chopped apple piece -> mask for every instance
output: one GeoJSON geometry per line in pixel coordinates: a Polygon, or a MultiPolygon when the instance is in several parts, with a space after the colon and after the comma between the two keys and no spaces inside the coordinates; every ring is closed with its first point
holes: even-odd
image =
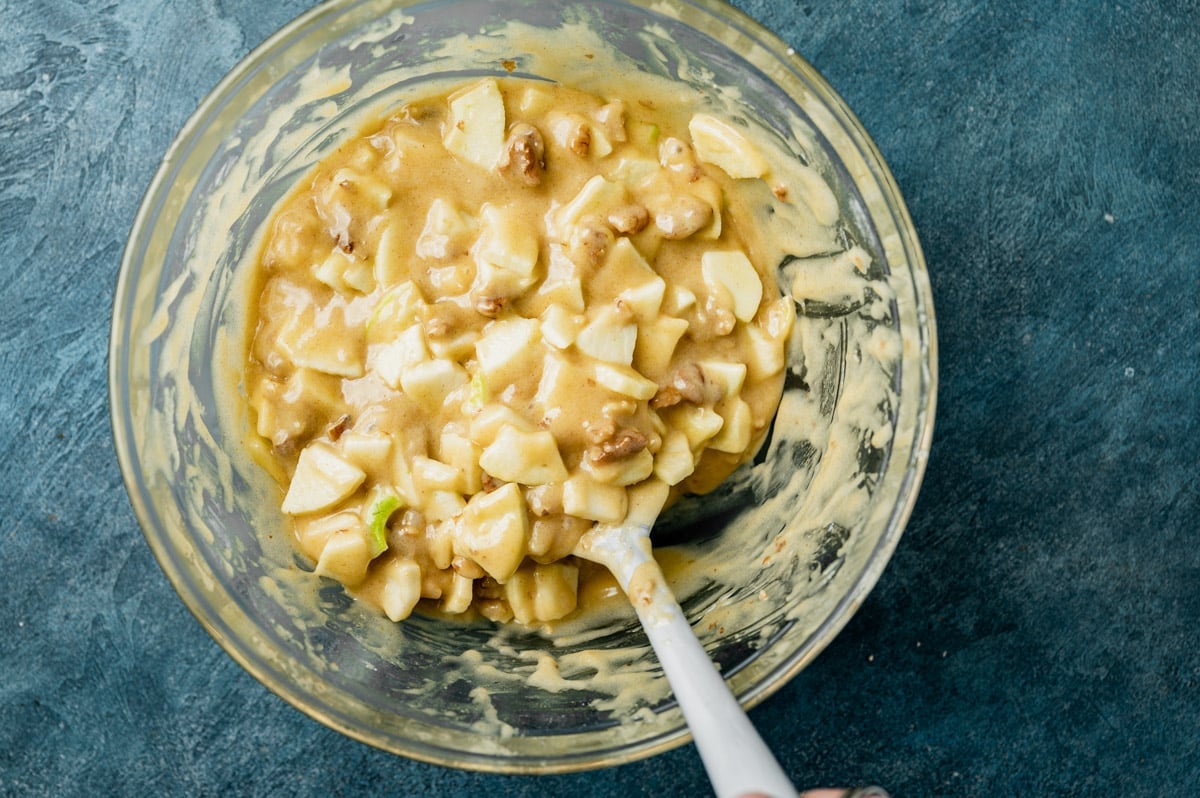
{"type": "Polygon", "coordinates": [[[364,471],[368,476],[377,481],[387,473],[392,447],[391,438],[380,432],[364,433],[351,430],[342,434],[337,443],[343,457],[351,463],[364,471]]]}
{"type": "Polygon", "coordinates": [[[461,614],[469,608],[473,597],[473,580],[455,572],[451,579],[450,587],[442,597],[441,610],[449,614],[461,614]]]}
{"type": "Polygon", "coordinates": [[[455,554],[470,558],[497,581],[504,582],[514,573],[524,558],[529,530],[529,521],[524,499],[519,487],[513,483],[508,483],[493,491],[475,494],[468,503],[459,522],[454,543],[455,554]]]}
{"type": "Polygon", "coordinates": [[[466,370],[454,362],[439,358],[416,363],[401,374],[400,383],[404,393],[430,412],[438,410],[454,390],[467,383],[469,378],[466,370]]]}
{"type": "Polygon", "coordinates": [[[519,622],[527,625],[561,619],[575,610],[577,599],[579,568],[574,564],[560,562],[549,564],[528,564],[521,567],[505,585],[505,597],[513,611],[514,618],[519,622]]]}
{"type": "Polygon", "coordinates": [[[366,478],[365,472],[340,456],[327,445],[320,442],[309,443],[300,454],[292,480],[282,505],[283,512],[293,515],[307,514],[328,508],[343,500],[356,490],[366,478]]]}
{"type": "Polygon", "coordinates": [[[631,366],[637,339],[637,325],[625,319],[613,309],[606,308],[599,313],[579,332],[575,342],[576,347],[584,354],[603,362],[626,366],[631,366]]]}
{"type": "Polygon", "coordinates": [[[670,315],[679,316],[689,309],[695,306],[697,300],[695,294],[683,285],[672,284],[664,297],[662,311],[670,315]]]}
{"type": "Polygon", "coordinates": [[[550,432],[544,430],[524,431],[508,425],[501,427],[492,444],[484,448],[480,456],[479,464],[484,471],[501,480],[529,485],[539,485],[562,482],[568,474],[558,449],[556,440],[550,432]]]}
{"type": "Polygon", "coordinates": [[[415,249],[417,256],[423,259],[443,260],[460,256],[467,253],[476,234],[477,225],[474,219],[457,208],[451,202],[439,197],[434,200],[427,212],[424,226],[416,241],[415,249]]]}
{"type": "Polygon", "coordinates": [[[741,327],[741,349],[744,353],[749,376],[753,379],[760,380],[778,373],[783,370],[785,363],[785,347],[783,342],[773,338],[755,324],[748,324],[741,327]]]}
{"type": "Polygon", "coordinates": [[[671,420],[674,426],[685,434],[692,449],[697,450],[704,444],[720,432],[725,422],[724,418],[718,413],[706,407],[686,404],[671,409],[671,420]]]}
{"type": "Polygon", "coordinates": [[[418,290],[410,279],[398,283],[379,300],[365,325],[368,344],[391,341],[398,335],[418,321],[423,303],[418,290]]]}
{"type": "Polygon", "coordinates": [[[436,490],[455,492],[461,492],[462,475],[459,469],[449,464],[428,457],[418,456],[412,459],[412,472],[414,485],[419,493],[430,493],[436,490]]]}
{"type": "Polygon", "coordinates": [[[603,463],[596,463],[585,457],[581,464],[581,469],[598,482],[612,485],[625,486],[631,485],[646,479],[654,470],[654,457],[648,449],[643,449],[635,454],[603,463]]]}
{"type": "Polygon", "coordinates": [[[755,316],[762,298],[763,288],[761,280],[756,270],[744,253],[736,250],[705,252],[701,258],[701,270],[706,283],[712,288],[727,291],[732,302],[732,309],[735,317],[742,322],[748,322],[755,316]]]}
{"type": "Polygon", "coordinates": [[[717,399],[739,395],[742,389],[747,372],[747,367],[744,363],[710,360],[704,360],[698,364],[706,382],[715,385],[721,390],[717,399]]]}
{"type": "Polygon", "coordinates": [[[392,389],[401,389],[403,376],[415,366],[430,360],[430,354],[422,327],[418,324],[413,324],[402,332],[389,344],[372,347],[368,353],[368,366],[392,389]]]}
{"type": "Polygon", "coordinates": [[[610,210],[626,203],[626,191],[623,184],[609,181],[599,174],[589,179],[572,199],[549,214],[547,234],[554,240],[564,244],[571,240],[574,231],[586,217],[605,218],[610,210]]]}
{"type": "Polygon", "coordinates": [[[426,500],[422,506],[423,513],[426,519],[431,522],[445,521],[456,518],[465,510],[466,502],[457,491],[449,490],[433,490],[427,496],[426,500]]]}
{"type": "Polygon", "coordinates": [[[489,323],[484,329],[483,334],[475,345],[479,368],[489,384],[505,385],[522,375],[530,374],[543,355],[543,348],[537,345],[540,340],[540,325],[536,319],[512,318],[489,323]]]}
{"type": "Polygon", "coordinates": [[[752,410],[746,401],[738,397],[727,403],[726,407],[722,409],[721,415],[725,420],[720,432],[709,441],[708,446],[717,451],[737,454],[746,450],[750,443],[752,435],[752,410]]]}
{"type": "Polygon", "coordinates": [[[540,317],[542,335],[545,341],[559,350],[568,348],[576,339],[585,322],[585,317],[579,314],[573,313],[561,304],[550,304],[540,317]]]}
{"type": "Polygon", "coordinates": [[[653,526],[660,514],[670,494],[670,486],[660,479],[648,479],[640,484],[627,488],[628,509],[623,523],[649,526],[653,526]]]}
{"type": "Polygon", "coordinates": [[[538,259],[539,243],[535,231],[525,224],[516,210],[485,203],[481,212],[481,231],[472,251],[478,267],[489,266],[506,271],[523,278],[531,278],[538,259]]]}
{"type": "Polygon", "coordinates": [[[331,180],[331,185],[352,194],[356,200],[366,201],[372,209],[377,211],[386,208],[393,194],[392,190],[386,183],[368,175],[349,168],[341,168],[334,173],[331,180]]]}
{"type": "Polygon", "coordinates": [[[702,161],[718,166],[732,178],[761,178],[769,172],[769,164],[755,146],[739,131],[728,123],[708,114],[695,114],[689,124],[689,130],[697,156],[702,161]]]}
{"type": "Polygon", "coordinates": [[[623,519],[627,510],[627,497],[625,489],[619,486],[603,484],[582,473],[576,473],[563,482],[563,508],[566,513],[580,518],[607,523],[616,523],[623,519]]]}
{"type": "Polygon", "coordinates": [[[452,96],[449,103],[450,114],[443,139],[444,146],[452,153],[486,170],[494,169],[502,158],[506,125],[504,103],[496,79],[488,78],[452,96]]]}
{"type": "Polygon", "coordinates": [[[655,378],[667,371],[678,343],[690,326],[687,320],[664,315],[659,315],[651,321],[640,326],[633,364],[638,372],[650,378],[655,378]]]}
{"type": "Polygon", "coordinates": [[[613,391],[638,400],[647,400],[653,397],[659,390],[657,383],[648,379],[632,369],[607,363],[595,363],[593,374],[597,383],[613,391]]]}
{"type": "Polygon", "coordinates": [[[315,571],[318,575],[330,577],[349,587],[353,587],[364,581],[372,556],[370,546],[361,531],[357,529],[344,529],[333,534],[326,543],[318,560],[315,571]]]}
{"type": "Polygon", "coordinates": [[[384,582],[381,592],[381,607],[390,620],[397,622],[409,617],[421,598],[421,569],[415,561],[403,559],[395,559],[386,563],[382,569],[384,582]]]}
{"type": "Polygon", "coordinates": [[[688,477],[695,469],[695,460],[688,437],[684,432],[672,430],[664,438],[661,448],[655,456],[654,475],[666,485],[674,486],[688,477]]]}
{"type": "Polygon", "coordinates": [[[536,429],[533,425],[506,405],[495,403],[484,406],[471,420],[469,430],[469,436],[472,442],[477,445],[485,447],[491,445],[495,440],[501,429],[507,426],[523,431],[532,431],[536,429]]]}
{"type": "Polygon", "coordinates": [[[463,494],[472,494],[481,490],[481,472],[479,462],[480,448],[473,443],[467,435],[454,428],[446,428],[441,432],[438,449],[439,460],[459,470],[460,482],[457,489],[463,494]]]}
{"type": "Polygon", "coordinates": [[[277,342],[279,349],[296,365],[329,374],[353,379],[362,376],[364,355],[361,336],[347,319],[344,306],[330,305],[317,312],[309,310],[298,313],[284,325],[280,331],[277,342]]]}
{"type": "Polygon", "coordinates": [[[561,243],[552,243],[549,248],[549,258],[546,276],[537,290],[537,297],[548,305],[556,303],[570,311],[579,314],[583,313],[585,309],[582,282],[578,265],[568,257],[561,243]]]}

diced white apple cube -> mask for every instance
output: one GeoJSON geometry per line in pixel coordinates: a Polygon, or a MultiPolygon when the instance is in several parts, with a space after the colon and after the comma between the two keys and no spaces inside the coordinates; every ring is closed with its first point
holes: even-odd
{"type": "Polygon", "coordinates": [[[665,292],[666,282],[657,276],[655,279],[639,285],[625,289],[618,296],[618,300],[633,311],[635,318],[639,321],[647,321],[655,319],[658,315],[661,308],[665,292]]]}
{"type": "Polygon", "coordinates": [[[500,480],[528,485],[539,485],[562,482],[568,475],[555,439],[551,433],[545,430],[524,431],[512,426],[503,426],[499,430],[493,443],[484,448],[480,456],[479,464],[484,471],[500,480]]]}
{"type": "Polygon", "coordinates": [[[364,295],[371,293],[377,286],[371,261],[357,260],[342,272],[342,282],[350,289],[364,295]]]}
{"type": "Polygon", "coordinates": [[[586,317],[568,310],[563,304],[555,303],[548,306],[540,316],[540,328],[543,339],[552,346],[560,350],[568,348],[575,340],[586,321],[586,317]]]}
{"type": "Polygon", "coordinates": [[[589,179],[574,197],[565,204],[552,211],[547,217],[547,233],[551,239],[561,243],[566,243],[570,241],[575,230],[586,217],[606,218],[609,211],[626,203],[626,191],[623,184],[610,181],[600,175],[596,175],[589,179]]]}
{"type": "Polygon", "coordinates": [[[423,329],[419,324],[413,324],[401,332],[391,343],[372,347],[368,354],[368,366],[392,389],[401,389],[403,376],[415,366],[430,359],[430,354],[423,329]]]}
{"type": "Polygon", "coordinates": [[[457,536],[461,518],[449,518],[427,524],[425,532],[426,542],[426,550],[435,568],[442,570],[450,568],[455,555],[454,548],[454,542],[457,536]]]}
{"type": "Polygon", "coordinates": [[[337,444],[343,457],[369,475],[378,479],[389,471],[392,447],[392,442],[389,436],[381,432],[364,433],[351,430],[342,434],[337,444]]]}
{"type": "Polygon", "coordinates": [[[714,450],[736,454],[744,452],[750,443],[752,435],[752,410],[746,401],[739,397],[724,403],[721,412],[724,422],[720,432],[709,441],[708,446],[714,450]]]}
{"type": "Polygon", "coordinates": [[[423,502],[423,498],[416,489],[413,477],[410,456],[399,446],[395,446],[392,453],[391,462],[390,481],[393,488],[400,497],[403,503],[408,506],[418,506],[423,502]]]}
{"type": "Polygon", "coordinates": [[[704,377],[705,381],[720,388],[718,399],[726,397],[737,396],[742,390],[747,372],[747,367],[745,363],[713,360],[702,360],[698,365],[704,377]]]}
{"type": "Polygon", "coordinates": [[[623,367],[608,363],[595,363],[592,375],[598,384],[615,392],[639,400],[650,400],[658,391],[658,384],[628,367],[623,367]]]}
{"type": "Polygon", "coordinates": [[[387,207],[393,193],[391,187],[382,181],[350,168],[341,168],[334,173],[331,180],[331,184],[353,195],[354,199],[360,202],[365,202],[372,211],[380,211],[387,207]]]}
{"type": "Polygon", "coordinates": [[[626,319],[613,309],[604,308],[577,334],[575,344],[580,352],[599,361],[625,366],[631,366],[638,333],[637,324],[626,319]]]}
{"type": "Polygon", "coordinates": [[[311,515],[294,518],[296,539],[302,552],[314,561],[318,560],[327,543],[333,535],[347,530],[362,534],[363,522],[358,510],[347,510],[325,515],[311,515]]]}
{"type": "Polygon", "coordinates": [[[687,320],[664,315],[659,315],[649,322],[640,325],[633,363],[638,372],[651,378],[661,375],[668,369],[679,341],[688,330],[689,324],[687,320]]]}
{"type": "Polygon", "coordinates": [[[678,284],[671,284],[666,292],[662,309],[664,313],[676,316],[680,316],[689,309],[696,305],[696,295],[690,289],[678,284]]]}
{"type": "Polygon", "coordinates": [[[395,337],[418,321],[421,308],[424,303],[416,287],[411,280],[404,279],[380,298],[365,325],[368,343],[386,343],[392,341],[395,337]]]}
{"type": "Polygon", "coordinates": [[[473,596],[473,580],[456,573],[452,576],[450,586],[443,596],[440,607],[442,611],[451,614],[460,614],[469,609],[473,596]]]}
{"type": "Polygon", "coordinates": [[[492,445],[501,429],[507,426],[524,431],[532,431],[536,429],[530,422],[507,406],[499,403],[492,403],[484,406],[470,421],[469,436],[472,442],[479,446],[484,447],[492,445]]]}
{"type": "Polygon", "coordinates": [[[665,484],[671,486],[678,484],[692,474],[695,469],[695,462],[688,436],[680,430],[671,430],[663,439],[663,444],[655,456],[654,475],[665,484]]]}
{"type": "Polygon", "coordinates": [[[528,625],[561,619],[572,612],[576,608],[578,585],[578,566],[564,562],[546,564],[528,564],[521,567],[505,585],[505,597],[517,622],[528,625]]]}
{"type": "Polygon", "coordinates": [[[744,354],[749,376],[757,381],[781,372],[785,365],[785,342],[771,337],[758,326],[754,324],[747,324],[740,327],[741,350],[744,354]]]}
{"type": "Polygon", "coordinates": [[[628,508],[623,524],[653,526],[665,505],[670,493],[670,486],[660,479],[649,479],[641,483],[627,488],[628,508]]]}
{"type": "Polygon", "coordinates": [[[636,453],[604,463],[596,463],[585,457],[580,467],[595,480],[602,483],[621,486],[628,486],[644,480],[652,473],[654,466],[654,455],[646,448],[636,453]]]}
{"type": "Polygon", "coordinates": [[[441,358],[428,360],[412,365],[401,374],[400,383],[404,393],[430,412],[434,412],[440,408],[450,394],[468,381],[469,376],[465,368],[452,361],[441,358]]]}
{"type": "Polygon", "coordinates": [[[581,277],[578,265],[568,256],[562,244],[552,243],[549,247],[549,256],[546,277],[539,286],[535,296],[547,305],[559,304],[568,310],[578,314],[584,312],[585,308],[581,277]]]}
{"type": "Polygon", "coordinates": [[[490,385],[505,385],[529,373],[539,363],[545,349],[537,345],[540,340],[540,325],[537,319],[515,317],[491,322],[484,328],[482,336],[474,345],[479,368],[490,385]]]}
{"type": "Polygon", "coordinates": [[[423,514],[427,521],[436,523],[453,519],[463,513],[466,503],[461,494],[454,490],[432,490],[425,496],[425,500],[420,506],[423,514]]]}
{"type": "Polygon", "coordinates": [[[724,418],[718,413],[710,408],[688,404],[683,404],[672,409],[670,423],[685,434],[692,450],[698,450],[702,445],[720,432],[725,423],[724,418]]]}
{"type": "Polygon", "coordinates": [[[439,490],[454,492],[461,492],[462,475],[459,469],[451,465],[432,458],[421,456],[417,456],[412,459],[412,473],[414,485],[419,493],[426,494],[439,490]]]}
{"type": "Polygon", "coordinates": [[[460,432],[451,426],[442,431],[439,439],[438,450],[439,460],[456,468],[462,477],[458,490],[465,494],[472,494],[481,490],[481,472],[479,463],[480,447],[473,443],[464,431],[460,432]]]}
{"type": "Polygon", "coordinates": [[[524,278],[532,277],[538,259],[539,243],[536,230],[527,224],[517,209],[485,203],[481,211],[481,227],[479,236],[472,248],[472,253],[478,267],[491,266],[507,271],[524,278]]]}
{"type": "Polygon", "coordinates": [[[394,559],[383,565],[382,572],[384,581],[380,594],[382,608],[390,620],[397,622],[407,618],[415,608],[421,597],[421,587],[422,577],[419,565],[415,561],[404,559],[394,559]]]}
{"type": "Polygon", "coordinates": [[[283,512],[294,515],[316,512],[332,506],[346,498],[356,490],[366,478],[365,472],[339,455],[325,443],[312,442],[301,451],[293,477],[282,505],[283,512]]]}
{"type": "Polygon", "coordinates": [[[344,306],[334,305],[317,312],[303,311],[296,314],[281,327],[277,341],[278,347],[295,365],[333,375],[353,379],[363,376],[364,347],[361,329],[347,321],[344,306]]]}
{"type": "Polygon", "coordinates": [[[468,252],[477,232],[477,224],[475,219],[458,208],[452,203],[439,197],[432,202],[427,212],[423,227],[416,240],[415,251],[420,258],[431,260],[443,260],[459,256],[468,252]]]}
{"type": "Polygon", "coordinates": [[[449,104],[450,113],[442,143],[450,152],[486,170],[491,170],[497,166],[503,153],[506,124],[503,98],[495,79],[487,78],[466,89],[451,96],[449,104]]]}
{"type": "Polygon", "coordinates": [[[355,529],[344,529],[333,534],[326,543],[317,562],[315,573],[322,576],[328,576],[349,587],[354,587],[365,579],[368,567],[372,558],[369,544],[362,531],[355,529]]]}
{"type": "Polygon", "coordinates": [[[769,170],[769,164],[756,147],[737,129],[727,122],[709,114],[695,114],[689,124],[689,132],[698,158],[702,161],[718,166],[733,178],[757,178],[765,176],[769,170]]]}
{"type": "Polygon", "coordinates": [[[566,513],[576,517],[606,523],[616,523],[623,519],[627,510],[627,496],[624,487],[600,483],[583,473],[575,473],[563,483],[563,506],[566,513]]]}
{"type": "Polygon", "coordinates": [[[738,250],[704,252],[701,258],[701,268],[705,282],[712,288],[727,291],[732,302],[732,309],[735,317],[740,321],[749,322],[755,316],[762,298],[763,288],[759,275],[746,255],[738,250]]]}
{"type": "Polygon", "coordinates": [[[401,283],[408,277],[409,272],[404,250],[407,240],[403,223],[393,216],[380,232],[374,256],[374,276],[377,283],[384,286],[389,286],[401,283]]]}
{"type": "Polygon", "coordinates": [[[474,494],[468,503],[457,527],[454,545],[456,554],[470,558],[497,581],[504,582],[514,573],[524,558],[529,530],[529,521],[525,502],[519,487],[513,483],[508,483],[492,491],[474,494]]]}

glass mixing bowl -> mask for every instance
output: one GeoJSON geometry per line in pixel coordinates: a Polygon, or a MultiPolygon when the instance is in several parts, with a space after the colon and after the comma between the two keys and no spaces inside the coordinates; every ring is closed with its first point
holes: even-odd
{"type": "MultiPolygon", "coordinates": [[[[247,419],[239,401],[247,265],[274,206],[316,161],[367,119],[438,80],[490,74],[556,78],[547,63],[572,64],[574,79],[586,83],[593,65],[577,38],[611,49],[617,70],[637,69],[688,83],[732,115],[754,120],[829,183],[840,205],[839,236],[872,257],[855,290],[802,303],[792,340],[785,396],[767,448],[704,502],[682,502],[657,532],[686,612],[738,698],[748,706],[765,699],[814,658],[858,608],[889,560],[914,503],[932,432],[936,381],[934,323],[928,280],[916,235],[893,178],[860,124],[817,72],[770,33],[733,8],[708,0],[543,3],[532,0],[435,0],[423,3],[336,0],[295,20],[249,55],[202,103],[165,156],[134,223],[115,294],[110,355],[111,408],[116,447],[131,501],[155,557],[188,607],[223,648],[262,683],[310,716],[361,741],[420,760],[491,772],[559,772],[612,765],[661,752],[688,740],[685,724],[632,612],[569,623],[554,632],[417,616],[397,625],[353,600],[295,553],[278,507],[281,491],[246,454],[247,419]]],[[[779,264],[784,290],[803,260],[779,264]]]]}

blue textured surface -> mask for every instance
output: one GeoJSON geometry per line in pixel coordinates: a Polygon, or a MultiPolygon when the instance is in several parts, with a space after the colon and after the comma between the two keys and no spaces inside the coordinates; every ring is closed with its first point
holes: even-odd
{"type": "MultiPolygon", "coordinates": [[[[1200,477],[1200,10],[1196,3],[910,2],[743,0],[737,4],[777,32],[826,75],[871,131],[905,192],[929,261],[939,324],[941,381],[937,432],[926,480],[907,533],[880,584],[847,629],[808,669],[751,715],[796,781],[805,786],[874,781],[902,796],[1097,795],[1150,796],[1200,789],[1200,477]]],[[[693,747],[605,772],[541,778],[484,776],[414,763],[359,745],[311,721],[260,687],[220,650],[183,607],[149,553],[124,494],[106,419],[105,358],[111,297],[123,243],[158,160],[201,97],[249,50],[312,3],[235,1],[0,2],[0,766],[2,795],[694,795],[708,790],[693,747]]]]}

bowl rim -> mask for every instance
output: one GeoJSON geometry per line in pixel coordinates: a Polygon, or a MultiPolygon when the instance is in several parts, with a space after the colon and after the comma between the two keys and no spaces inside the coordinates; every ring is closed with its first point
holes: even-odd
{"type": "MultiPolygon", "coordinates": [[[[423,0],[329,0],[295,17],[243,56],[202,99],[169,145],[137,209],[123,253],[113,295],[107,374],[111,432],[125,488],[142,533],[169,582],[193,616],[226,653],[263,686],[306,715],[358,741],[426,763],[493,773],[568,773],[622,764],[656,755],[691,741],[685,724],[673,733],[652,737],[628,747],[538,760],[499,758],[485,754],[457,752],[452,760],[443,749],[412,742],[401,751],[383,738],[344,720],[307,692],[289,683],[252,652],[229,638],[201,592],[189,584],[186,566],[163,538],[150,533],[159,525],[141,483],[128,380],[133,343],[121,332],[136,299],[134,276],[140,272],[153,229],[168,207],[166,200],[178,190],[175,179],[190,155],[203,143],[203,132],[278,53],[290,55],[281,68],[287,70],[308,59],[320,46],[289,52],[289,47],[307,42],[321,22],[368,7],[405,8],[424,4],[423,0]]],[[[812,630],[807,644],[737,697],[747,709],[770,697],[817,657],[857,612],[885,569],[914,510],[932,442],[938,389],[936,320],[927,266],[912,219],[892,172],[865,127],[820,72],[775,33],[738,8],[715,0],[625,0],[628,4],[650,10],[663,4],[695,9],[763,45],[779,64],[802,78],[816,94],[871,171],[902,240],[919,314],[921,384],[925,387],[925,405],[916,408],[917,425],[904,481],[899,487],[885,530],[866,559],[867,565],[828,616],[812,630]]]]}

